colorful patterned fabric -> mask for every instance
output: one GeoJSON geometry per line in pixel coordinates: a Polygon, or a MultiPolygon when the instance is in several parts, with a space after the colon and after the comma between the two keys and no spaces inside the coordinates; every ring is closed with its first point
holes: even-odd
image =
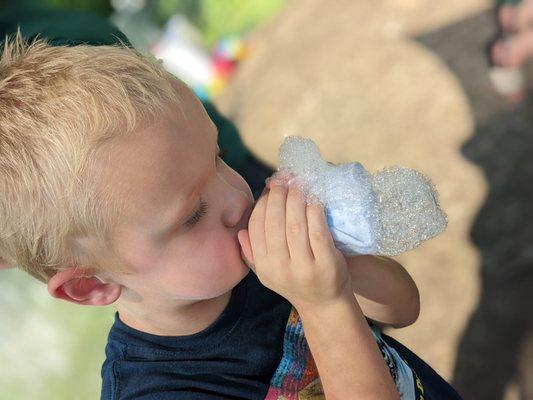
{"type": "MultiPolygon", "coordinates": [[[[303,326],[296,309],[292,308],[286,327],[283,345],[283,355],[279,365],[271,380],[270,387],[265,400],[326,400],[317,369],[304,334],[303,326]]],[[[379,328],[372,325],[371,329],[396,385],[402,400],[428,400],[423,396],[424,388],[421,381],[398,352],[384,341],[379,328]]]]}
{"type": "Polygon", "coordinates": [[[280,363],[272,378],[269,390],[265,400],[325,400],[325,398],[317,369],[303,332],[303,326],[296,309],[292,308],[287,324],[283,344],[283,355],[280,363]]]}

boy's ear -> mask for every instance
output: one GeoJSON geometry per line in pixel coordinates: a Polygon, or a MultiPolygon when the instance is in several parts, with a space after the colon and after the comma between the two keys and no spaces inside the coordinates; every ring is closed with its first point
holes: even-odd
{"type": "Polygon", "coordinates": [[[72,267],[65,270],[59,271],[48,281],[48,291],[52,297],[59,298],[77,304],[102,306],[112,304],[120,297],[121,291],[121,285],[114,283],[106,283],[86,270],[85,269],[72,267]]]}

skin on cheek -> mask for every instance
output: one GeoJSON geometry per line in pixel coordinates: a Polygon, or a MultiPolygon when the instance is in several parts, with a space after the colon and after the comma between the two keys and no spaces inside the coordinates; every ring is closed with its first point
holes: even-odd
{"type": "Polygon", "coordinates": [[[215,292],[223,292],[229,290],[236,284],[235,280],[241,278],[243,273],[248,271],[248,267],[246,267],[242,261],[240,254],[240,249],[237,242],[237,239],[230,235],[220,235],[217,240],[213,240],[209,248],[198,249],[197,254],[198,264],[204,267],[202,270],[203,279],[207,279],[205,288],[215,292]]]}
{"type": "Polygon", "coordinates": [[[225,265],[231,262],[231,249],[228,247],[232,245],[224,238],[219,237],[219,239],[208,242],[204,242],[203,245],[198,245],[191,254],[192,264],[197,270],[198,268],[207,275],[218,276],[224,273],[225,265]]]}

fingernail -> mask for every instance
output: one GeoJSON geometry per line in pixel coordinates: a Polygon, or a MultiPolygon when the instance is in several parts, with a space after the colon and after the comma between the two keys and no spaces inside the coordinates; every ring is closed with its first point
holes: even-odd
{"type": "Polygon", "coordinates": [[[278,177],[274,177],[269,183],[270,185],[268,186],[286,186],[286,181],[283,179],[278,177]]]}
{"type": "Polygon", "coordinates": [[[295,175],[289,171],[285,170],[283,170],[281,171],[275,172],[273,176],[271,177],[273,182],[278,182],[285,183],[291,178],[295,175]]]}
{"type": "Polygon", "coordinates": [[[275,175],[273,175],[265,180],[265,185],[266,189],[270,189],[273,186],[279,186],[283,185],[283,183],[279,181],[281,180],[275,175]]]}

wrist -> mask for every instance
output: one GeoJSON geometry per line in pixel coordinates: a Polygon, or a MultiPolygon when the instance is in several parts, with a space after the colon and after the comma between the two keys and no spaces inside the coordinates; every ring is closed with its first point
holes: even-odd
{"type": "Polygon", "coordinates": [[[295,301],[291,303],[298,312],[300,316],[310,314],[327,314],[343,312],[348,309],[351,310],[355,307],[360,310],[358,303],[354,295],[350,279],[348,280],[337,296],[327,301],[320,302],[308,301],[295,301]]]}

